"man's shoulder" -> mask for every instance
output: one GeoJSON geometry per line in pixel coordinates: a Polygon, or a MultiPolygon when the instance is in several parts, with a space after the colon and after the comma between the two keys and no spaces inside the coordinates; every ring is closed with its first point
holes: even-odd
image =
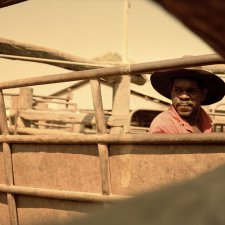
{"type": "Polygon", "coordinates": [[[170,110],[166,110],[161,113],[154,118],[150,126],[150,133],[176,133],[177,131],[177,129],[175,125],[174,124],[174,119],[172,114],[170,110]]]}
{"type": "Polygon", "coordinates": [[[166,110],[162,112],[157,115],[154,119],[155,120],[162,120],[163,118],[167,119],[172,118],[172,114],[171,114],[170,110],[166,110]]]}

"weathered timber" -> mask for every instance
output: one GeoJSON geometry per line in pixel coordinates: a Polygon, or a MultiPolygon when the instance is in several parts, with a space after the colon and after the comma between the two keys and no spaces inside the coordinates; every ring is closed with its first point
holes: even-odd
{"type": "Polygon", "coordinates": [[[67,125],[63,125],[51,123],[39,122],[34,122],[35,125],[40,126],[49,127],[64,128],[71,128],[71,126],[67,125]]]}
{"type": "Polygon", "coordinates": [[[85,202],[102,202],[100,203],[108,202],[112,202],[114,201],[128,198],[130,196],[108,195],[104,195],[96,193],[77,192],[73,191],[66,191],[49,189],[39,188],[26,187],[13,185],[14,186],[9,186],[0,184],[0,192],[14,194],[18,194],[32,196],[39,197],[44,198],[42,197],[54,199],[73,200],[85,202]]]}
{"type": "MultiPolygon", "coordinates": [[[[18,111],[16,111],[16,117],[17,115],[15,122],[15,127],[30,127],[30,121],[25,120],[19,116],[19,110],[23,110],[32,109],[33,103],[33,90],[32,88],[22,87],[24,88],[20,88],[18,107],[18,111]]],[[[15,131],[16,133],[16,130],[15,131]]]]}
{"type": "Polygon", "coordinates": [[[55,83],[70,81],[89,79],[100,78],[104,78],[112,76],[120,76],[125,74],[129,75],[133,74],[134,75],[140,73],[150,73],[154,71],[164,70],[168,69],[177,68],[191,67],[196,66],[216,64],[224,64],[225,60],[220,56],[216,54],[209,54],[207,55],[195,56],[184,58],[185,57],[180,58],[160,61],[144,63],[125,65],[121,66],[117,66],[110,68],[103,68],[81,71],[79,71],[68,73],[53,75],[49,75],[36,77],[28,78],[17,80],[6,81],[0,83],[0,89],[5,89],[21,87],[37,85],[55,83]]]}
{"type": "MultiPolygon", "coordinates": [[[[27,110],[19,110],[19,117],[20,117],[25,120],[34,121],[48,121],[61,122],[75,124],[88,124],[95,125],[96,123],[95,114],[87,113],[79,113],[64,111],[60,111],[44,110],[46,111],[29,109],[27,110]]],[[[112,117],[108,115],[104,115],[104,120],[108,125],[113,126],[123,126],[126,120],[127,116],[125,116],[121,118],[120,116],[116,117],[112,117]]],[[[14,113],[10,116],[14,117],[14,113]]]]}
{"type": "MultiPolygon", "coordinates": [[[[10,59],[28,61],[40,63],[44,63],[52,65],[66,69],[75,71],[86,70],[97,68],[113,66],[109,64],[103,65],[99,65],[98,61],[87,59],[62,52],[57,50],[44,47],[26,43],[23,43],[16,41],[3,38],[0,38],[0,53],[5,55],[0,56],[0,57],[10,59]],[[16,58],[9,55],[22,56],[26,57],[20,57],[16,58]],[[62,61],[56,61],[60,59],[62,61]]],[[[146,81],[145,75],[140,74],[137,76],[132,76],[131,81],[136,84],[143,85],[146,81]]],[[[117,77],[111,77],[109,82],[114,82],[114,80],[117,80],[117,77]]]]}
{"type": "Polygon", "coordinates": [[[70,133],[70,135],[26,135],[0,135],[0,142],[15,143],[38,143],[69,144],[86,144],[84,143],[91,144],[103,143],[116,144],[153,144],[151,145],[158,144],[166,145],[169,144],[173,144],[175,145],[181,143],[186,145],[191,144],[211,145],[212,144],[221,144],[221,145],[225,144],[225,137],[223,133],[219,133],[203,134],[202,133],[196,134],[181,134],[180,133],[178,137],[172,134],[160,135],[155,134],[149,135],[148,133],[140,134],[99,134],[91,135],[93,134],[82,135],[70,133]]]}
{"type": "MultiPolygon", "coordinates": [[[[51,99],[55,99],[68,101],[68,98],[61,97],[57,96],[50,96],[38,95],[34,95],[33,93],[33,99],[34,97],[36,101],[39,101],[41,99],[45,100],[49,100],[50,101],[51,99]]],[[[19,96],[19,94],[15,93],[4,93],[4,96],[13,96],[11,97],[15,96],[19,96]]]]}
{"type": "Polygon", "coordinates": [[[70,135],[71,133],[71,131],[68,131],[60,129],[49,129],[47,128],[43,129],[37,128],[25,127],[11,126],[10,125],[9,130],[12,135],[14,133],[19,134],[23,134],[40,135],[47,135],[45,134],[52,135],[70,135]]]}
{"type": "Polygon", "coordinates": [[[130,100],[130,77],[126,76],[123,76],[121,82],[117,83],[114,84],[113,89],[113,97],[112,114],[110,122],[111,126],[112,126],[110,132],[111,134],[116,133],[124,133],[125,131],[124,127],[127,123],[127,118],[129,118],[130,100]]]}
{"type": "MultiPolygon", "coordinates": [[[[23,56],[38,58],[43,59],[41,58],[49,59],[64,60],[74,62],[80,62],[94,64],[98,64],[98,62],[69,54],[57,50],[31,44],[25,43],[20,42],[4,38],[0,38],[0,53],[3,54],[23,56]]],[[[81,65],[73,65],[65,64],[61,63],[60,67],[71,70],[78,70],[91,69],[96,68],[95,66],[81,65]]],[[[57,66],[60,64],[48,62],[48,64],[57,66]]]]}
{"type": "MultiPolygon", "coordinates": [[[[14,176],[13,169],[12,154],[11,149],[9,144],[5,142],[2,143],[4,161],[6,185],[8,185],[9,186],[14,184],[14,176]]],[[[0,92],[0,129],[2,134],[4,135],[8,135],[9,133],[7,122],[7,118],[6,114],[4,98],[3,96],[2,89],[0,92]]],[[[13,225],[18,225],[18,218],[16,205],[15,196],[9,193],[7,195],[8,208],[9,212],[10,224],[13,225]]]]}
{"type": "MultiPolygon", "coordinates": [[[[92,96],[95,113],[96,123],[97,133],[103,134],[106,133],[106,124],[104,112],[103,107],[103,102],[102,104],[100,81],[98,80],[90,80],[91,88],[92,92],[92,96]]],[[[109,159],[109,149],[107,144],[105,143],[98,143],[98,149],[100,160],[101,173],[102,181],[102,194],[105,195],[110,195],[111,193],[111,188],[109,159]]]]}
{"type": "Polygon", "coordinates": [[[222,65],[214,65],[202,66],[202,69],[207,70],[213,73],[220,75],[220,74],[223,75],[225,74],[225,65],[221,64],[222,65]]]}
{"type": "Polygon", "coordinates": [[[44,99],[34,99],[34,102],[38,102],[37,103],[41,102],[46,103],[50,103],[64,105],[71,105],[75,106],[77,104],[68,102],[57,101],[53,101],[49,99],[50,100],[44,99]]]}
{"type": "MultiPolygon", "coordinates": [[[[74,124],[72,123],[75,123],[94,124],[96,123],[94,114],[81,113],[77,113],[62,111],[53,111],[49,110],[43,111],[39,110],[35,110],[29,109],[31,110],[20,110],[19,112],[19,116],[24,119],[33,121],[37,120],[48,121],[62,122],[74,124]]],[[[105,115],[106,119],[110,116],[106,115],[105,115]]]]}

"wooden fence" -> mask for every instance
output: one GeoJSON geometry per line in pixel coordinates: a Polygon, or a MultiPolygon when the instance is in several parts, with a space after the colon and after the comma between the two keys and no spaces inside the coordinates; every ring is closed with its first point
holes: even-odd
{"type": "MultiPolygon", "coordinates": [[[[138,72],[151,72],[156,70],[216,63],[224,63],[223,59],[216,55],[200,56],[151,63],[131,65],[109,68],[96,69],[65,74],[4,82],[0,83],[0,126],[2,134],[0,138],[1,145],[0,158],[0,211],[1,225],[22,225],[42,223],[53,219],[59,221],[70,217],[84,215],[90,213],[97,208],[102,208],[107,203],[133,195],[138,192],[156,188],[196,176],[225,162],[225,137],[223,133],[207,134],[169,135],[125,134],[120,132],[107,134],[106,129],[106,122],[101,99],[101,90],[98,78],[108,76],[119,76],[125,74],[134,74],[138,72]],[[67,135],[60,134],[42,135],[38,134],[28,135],[11,134],[7,122],[6,109],[2,90],[7,88],[22,87],[47,83],[60,82],[80,79],[90,79],[95,113],[96,129],[96,135],[79,135],[75,134],[67,135]]],[[[35,116],[39,119],[43,119],[44,115],[33,115],[31,119],[35,116]]],[[[24,118],[28,116],[25,110],[21,112],[24,118]]]]}

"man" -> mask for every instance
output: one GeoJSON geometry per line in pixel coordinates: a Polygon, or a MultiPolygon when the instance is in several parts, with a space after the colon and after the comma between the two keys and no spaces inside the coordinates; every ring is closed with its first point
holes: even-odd
{"type": "Polygon", "coordinates": [[[160,113],[152,122],[150,128],[150,133],[168,133],[172,134],[181,133],[196,133],[201,132],[208,133],[212,132],[212,121],[208,115],[200,105],[209,105],[219,101],[224,97],[225,87],[223,80],[214,74],[200,69],[176,69],[174,70],[160,72],[156,72],[151,75],[151,83],[154,89],[162,95],[172,100],[172,104],[167,111],[160,113]]]}

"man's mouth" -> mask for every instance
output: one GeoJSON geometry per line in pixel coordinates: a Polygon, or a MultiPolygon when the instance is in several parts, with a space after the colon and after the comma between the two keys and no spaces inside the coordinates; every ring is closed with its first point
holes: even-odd
{"type": "Polygon", "coordinates": [[[193,103],[187,102],[181,102],[176,105],[181,106],[190,106],[191,108],[192,104],[193,103]]]}
{"type": "Polygon", "coordinates": [[[192,109],[192,105],[189,103],[182,103],[178,104],[177,108],[178,107],[180,111],[190,111],[192,109]]]}

